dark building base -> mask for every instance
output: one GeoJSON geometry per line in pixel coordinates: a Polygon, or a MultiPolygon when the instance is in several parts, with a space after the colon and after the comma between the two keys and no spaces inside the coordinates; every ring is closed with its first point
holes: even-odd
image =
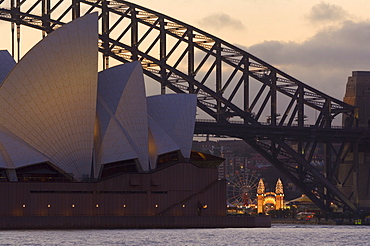
{"type": "Polygon", "coordinates": [[[218,169],[186,162],[169,165],[149,173],[126,173],[93,182],[27,182],[23,181],[13,182],[0,182],[0,229],[88,229],[99,228],[103,229],[120,228],[205,228],[250,227],[271,227],[270,217],[260,216],[226,216],[226,180],[218,180],[218,169]]]}
{"type": "Polygon", "coordinates": [[[9,229],[130,229],[137,228],[144,229],[167,228],[238,228],[271,227],[271,220],[270,216],[213,216],[31,216],[27,217],[23,216],[21,217],[1,217],[0,222],[0,229],[4,230],[9,229]]]}

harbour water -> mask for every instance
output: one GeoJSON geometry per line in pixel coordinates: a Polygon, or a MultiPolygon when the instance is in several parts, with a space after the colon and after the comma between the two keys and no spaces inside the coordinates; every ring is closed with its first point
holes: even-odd
{"type": "Polygon", "coordinates": [[[167,245],[242,245],[272,245],[276,246],[297,245],[342,245],[370,245],[370,226],[364,226],[307,225],[276,224],[269,228],[198,229],[158,229],[138,230],[134,229],[128,230],[22,230],[10,230],[0,231],[0,245],[167,245]]]}

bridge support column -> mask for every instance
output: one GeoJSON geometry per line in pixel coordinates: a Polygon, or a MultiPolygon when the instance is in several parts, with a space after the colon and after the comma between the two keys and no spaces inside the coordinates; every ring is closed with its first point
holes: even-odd
{"type": "Polygon", "coordinates": [[[131,12],[131,41],[132,55],[131,59],[134,61],[137,61],[138,59],[138,23],[136,15],[136,11],[135,7],[131,7],[130,14],[131,12]]]}
{"type": "Polygon", "coordinates": [[[358,146],[358,142],[354,142],[356,143],[353,143],[353,186],[354,202],[356,207],[359,207],[359,185],[360,187],[359,181],[360,183],[359,174],[359,157],[358,146]]]}
{"type": "Polygon", "coordinates": [[[102,45],[104,50],[103,55],[103,70],[109,68],[109,13],[107,3],[108,5],[107,1],[102,1],[102,43],[103,41],[102,45]]]}
{"type": "MultiPolygon", "coordinates": [[[[80,17],[80,4],[79,0],[73,0],[72,3],[72,20],[73,20],[80,17]]],[[[103,1],[103,3],[105,2],[107,1],[103,1]]]]}
{"type": "Polygon", "coordinates": [[[12,22],[11,26],[12,40],[12,55],[14,59],[15,57],[15,46],[17,46],[17,61],[21,60],[20,59],[20,15],[19,17],[20,11],[20,0],[11,0],[11,9],[12,15],[11,13],[12,22]],[[16,29],[16,33],[15,35],[15,31],[16,29]]]}
{"type": "Polygon", "coordinates": [[[161,79],[161,93],[162,95],[166,93],[167,75],[166,68],[167,56],[166,47],[167,43],[166,40],[165,21],[163,17],[160,17],[160,59],[161,67],[160,71],[161,79]]]}
{"type": "Polygon", "coordinates": [[[50,0],[42,0],[42,23],[43,27],[47,30],[42,32],[42,37],[44,38],[46,35],[47,34],[51,32],[50,23],[50,0]]]}

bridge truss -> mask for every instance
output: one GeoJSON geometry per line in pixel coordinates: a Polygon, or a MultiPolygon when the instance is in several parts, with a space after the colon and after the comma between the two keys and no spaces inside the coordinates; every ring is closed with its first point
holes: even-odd
{"type": "MultiPolygon", "coordinates": [[[[222,135],[241,138],[268,160],[296,185],[320,208],[325,211],[330,211],[330,204],[334,203],[356,212],[356,191],[348,198],[337,189],[337,185],[344,185],[348,179],[339,180],[338,173],[339,165],[348,153],[356,148],[361,133],[353,129],[356,119],[355,108],[323,93],[307,85],[243,50],[203,31],[170,17],[126,1],[118,0],[109,1],[101,0],[0,0],[0,19],[11,23],[12,47],[13,56],[20,58],[21,26],[27,26],[41,31],[44,36],[71,20],[93,12],[99,12],[99,50],[102,54],[103,69],[108,68],[111,61],[124,63],[137,60],[141,61],[145,74],[153,80],[159,82],[160,92],[164,94],[169,92],[197,94],[199,113],[210,120],[196,122],[196,133],[222,135]],[[321,144],[325,150],[325,171],[321,172],[310,164],[321,144]],[[332,126],[334,118],[346,118],[343,128],[334,130],[332,126]],[[305,123],[306,115],[313,112],[316,116],[308,127],[305,123]]],[[[355,161],[350,175],[356,175],[357,165],[355,161]]]]}

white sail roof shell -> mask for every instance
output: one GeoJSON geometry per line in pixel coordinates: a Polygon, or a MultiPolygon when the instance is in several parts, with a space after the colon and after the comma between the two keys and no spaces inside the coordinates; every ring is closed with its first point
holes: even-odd
{"type": "MultiPolygon", "coordinates": [[[[15,136],[4,128],[0,126],[0,168],[11,169],[15,169],[15,168],[33,164],[47,161],[47,159],[31,147],[26,145],[23,141],[15,136]]],[[[11,56],[7,50],[0,50],[0,84],[2,83],[9,73],[14,67],[16,63],[12,56],[11,56]]]]}
{"type": "Polygon", "coordinates": [[[98,38],[97,29],[97,14],[91,14],[80,18],[54,31],[42,40],[28,52],[6,77],[0,89],[0,124],[26,143],[45,156],[53,163],[68,173],[72,173],[79,180],[83,174],[90,174],[93,145],[93,137],[96,107],[97,87],[97,42],[98,38]]]}
{"type": "Polygon", "coordinates": [[[106,164],[112,162],[131,159],[138,158],[140,165],[139,170],[149,171],[148,142],[148,125],[145,87],[142,68],[140,62],[133,62],[116,66],[99,73],[98,98],[98,116],[100,128],[101,148],[99,154],[101,157],[101,164],[106,164]]]}
{"type": "Polygon", "coordinates": [[[21,140],[5,129],[0,128],[0,168],[10,169],[14,169],[25,166],[45,162],[49,160],[34,149],[30,146],[29,146],[21,140]]]}
{"type": "Polygon", "coordinates": [[[171,152],[180,150],[180,147],[178,145],[167,133],[152,117],[148,116],[149,124],[149,145],[150,163],[151,169],[155,169],[156,167],[157,159],[159,155],[171,152]]]}
{"type": "Polygon", "coordinates": [[[108,107],[101,97],[98,96],[97,112],[98,118],[98,133],[94,135],[97,137],[95,144],[95,148],[96,152],[95,157],[95,162],[94,177],[97,178],[101,169],[101,165],[115,162],[123,160],[134,159],[138,158],[138,156],[134,149],[132,148],[130,143],[120,125],[110,111],[108,107]]]}
{"type": "MultiPolygon", "coordinates": [[[[196,109],[196,94],[167,94],[165,95],[152,96],[147,98],[148,110],[148,114],[151,119],[155,121],[157,125],[161,127],[176,144],[181,150],[182,155],[186,158],[190,158],[195,123],[196,109]]],[[[171,150],[171,146],[165,147],[169,142],[165,140],[157,137],[156,143],[159,149],[165,150],[167,148],[171,150]]],[[[174,145],[172,149],[177,149],[174,145]]],[[[163,139],[167,136],[163,135],[163,139]]]]}
{"type": "MultiPolygon", "coordinates": [[[[0,168],[11,169],[48,161],[48,159],[31,147],[27,145],[24,141],[18,138],[10,132],[4,128],[0,126],[0,168]]],[[[17,63],[15,61],[12,57],[7,50],[0,50],[0,85],[17,63]]]]}
{"type": "Polygon", "coordinates": [[[13,58],[9,53],[7,50],[0,50],[0,85],[6,77],[16,64],[15,60],[13,58]]]}

